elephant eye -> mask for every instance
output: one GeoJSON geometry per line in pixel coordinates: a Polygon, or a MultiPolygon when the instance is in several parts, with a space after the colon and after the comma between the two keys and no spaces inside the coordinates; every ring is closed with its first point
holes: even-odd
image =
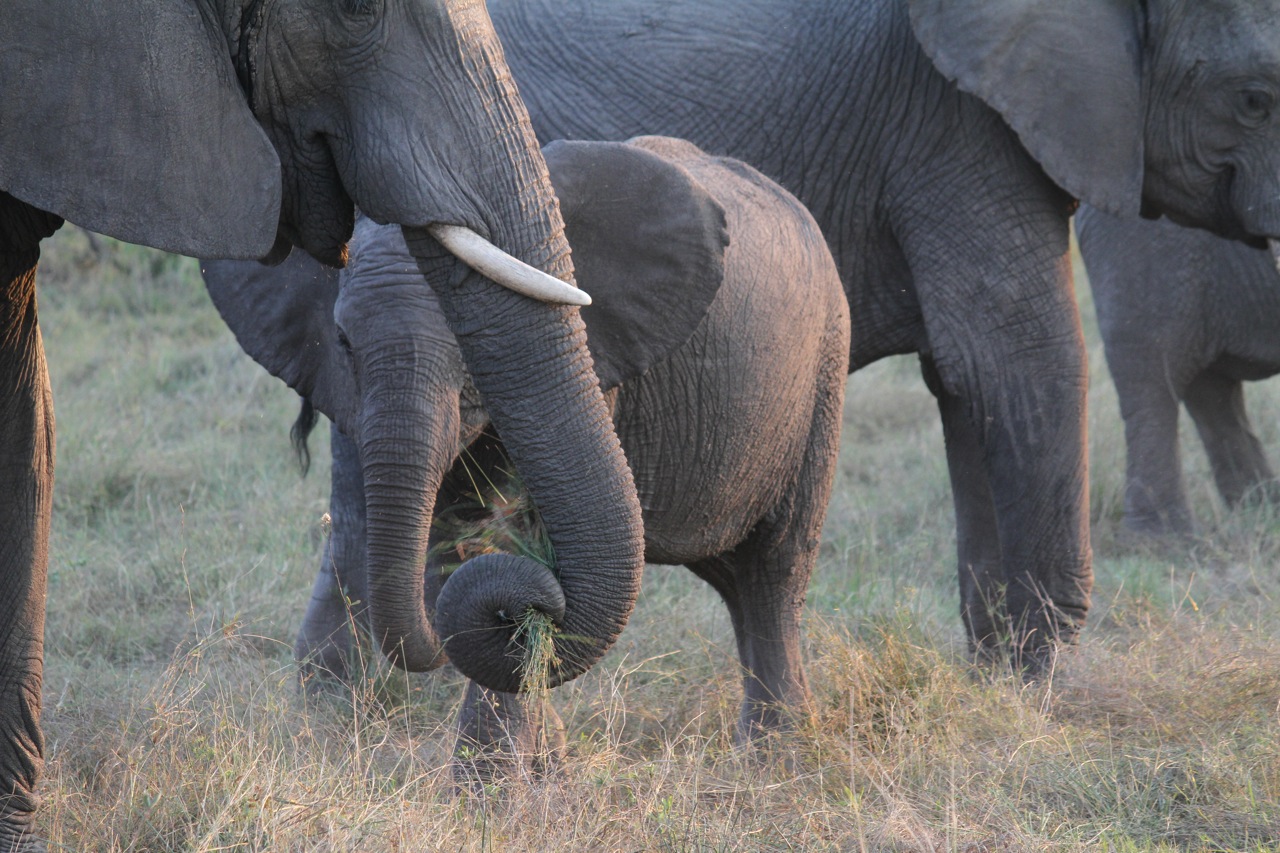
{"type": "Polygon", "coordinates": [[[343,329],[339,328],[337,331],[337,339],[338,343],[342,348],[347,357],[352,358],[353,356],[353,347],[347,335],[343,329]]]}
{"type": "Polygon", "coordinates": [[[1238,102],[1237,111],[1241,122],[1249,126],[1256,127],[1266,123],[1270,119],[1275,100],[1273,95],[1267,90],[1256,88],[1241,89],[1238,95],[1238,102]]]}

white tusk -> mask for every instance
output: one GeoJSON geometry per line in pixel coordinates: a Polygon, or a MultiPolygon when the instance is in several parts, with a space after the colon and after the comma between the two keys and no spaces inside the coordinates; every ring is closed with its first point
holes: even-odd
{"type": "Polygon", "coordinates": [[[470,229],[461,226],[442,224],[427,225],[427,231],[451,253],[471,268],[510,290],[541,301],[584,306],[592,304],[590,296],[582,290],[537,269],[503,251],[470,229]]]}
{"type": "Polygon", "coordinates": [[[1275,265],[1278,271],[1280,271],[1280,240],[1272,239],[1268,238],[1267,242],[1268,248],[1271,254],[1273,262],[1275,265]]]}

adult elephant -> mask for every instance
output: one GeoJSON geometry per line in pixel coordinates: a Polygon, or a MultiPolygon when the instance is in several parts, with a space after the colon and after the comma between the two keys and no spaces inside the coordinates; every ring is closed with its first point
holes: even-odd
{"type": "MultiPolygon", "coordinates": [[[[43,618],[54,448],[51,399],[35,308],[35,273],[40,241],[66,220],[124,239],[193,255],[279,259],[292,243],[331,265],[343,262],[355,204],[375,220],[400,224],[419,264],[431,271],[438,297],[473,378],[537,500],[548,507],[568,621],[589,609],[591,629],[555,677],[570,678],[603,652],[625,623],[638,588],[643,555],[638,503],[589,360],[577,308],[546,305],[497,287],[441,249],[484,237],[510,254],[461,252],[496,279],[508,280],[507,267],[580,304],[558,209],[537,144],[481,0],[136,0],[124,3],[81,3],[68,0],[9,0],[0,7],[0,426],[5,499],[0,508],[0,671],[0,850],[37,848],[30,835],[43,750],[40,727],[43,618]]],[[[420,599],[401,600],[376,572],[372,580],[374,629],[383,648],[411,668],[427,668],[439,651],[420,599]]],[[[415,524],[420,507],[375,507],[379,524],[415,524]]],[[[512,600],[533,594],[509,580],[499,582],[512,600]]]]}
{"type": "Polygon", "coordinates": [[[1078,197],[1119,213],[1161,215],[1251,242],[1280,235],[1280,126],[1274,106],[1280,87],[1280,1],[1226,0],[1210,4],[1156,0],[696,0],[490,0],[489,8],[540,137],[620,139],[644,132],[681,136],[709,151],[746,160],[790,190],[812,211],[833,249],[852,312],[850,370],[895,353],[919,352],[924,377],[940,408],[956,513],[961,610],[973,649],[984,654],[1006,646],[1031,674],[1050,661],[1055,640],[1073,640],[1086,618],[1092,582],[1085,441],[1086,361],[1068,261],[1068,221],[1078,197]]]}
{"type": "Polygon", "coordinates": [[[1244,382],[1280,374],[1280,279],[1272,253],[1167,222],[1115,217],[1085,205],[1076,218],[1081,253],[1087,268],[1108,364],[1119,399],[1127,450],[1123,519],[1128,528],[1147,534],[1192,534],[1194,521],[1181,467],[1178,424],[1180,404],[1185,404],[1204,446],[1219,493],[1229,507],[1260,499],[1280,500],[1280,486],[1245,410],[1244,382]]]}
{"type": "MultiPolygon", "coordinates": [[[[737,638],[745,694],[738,729],[741,741],[785,725],[808,706],[809,695],[800,657],[800,614],[817,554],[839,443],[849,323],[837,272],[818,227],[793,197],[739,161],[712,158],[680,139],[644,138],[625,143],[554,143],[545,149],[581,278],[596,300],[582,312],[601,382],[611,395],[617,431],[635,476],[644,516],[646,556],[655,563],[685,564],[722,594],[737,638]]],[[[394,565],[417,565],[403,593],[421,596],[423,565],[438,582],[443,564],[457,561],[443,528],[481,494],[492,505],[491,484],[510,501],[503,453],[462,367],[457,346],[396,229],[359,221],[349,266],[339,275],[302,255],[273,270],[234,261],[208,262],[204,272],[210,295],[246,351],[334,420],[332,530],[295,651],[307,674],[345,677],[356,652],[353,624],[364,624],[367,569],[395,551],[394,565]],[[412,534],[375,523],[374,506],[383,472],[369,448],[399,447],[397,463],[428,491],[405,496],[406,504],[427,509],[412,534]],[[318,278],[329,303],[300,299],[318,278]],[[301,337],[326,342],[310,349],[286,345],[301,337]],[[408,369],[384,371],[388,359],[408,369]]],[[[436,623],[452,660],[472,672],[486,666],[507,680],[499,696],[472,683],[461,717],[460,743],[489,762],[538,749],[545,728],[518,695],[523,658],[490,623],[472,621],[467,600],[486,593],[459,569],[440,590],[436,623]]]]}

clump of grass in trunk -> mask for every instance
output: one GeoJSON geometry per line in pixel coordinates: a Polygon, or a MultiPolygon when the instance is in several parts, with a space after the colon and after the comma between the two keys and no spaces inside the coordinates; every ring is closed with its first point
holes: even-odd
{"type": "MultiPolygon", "coordinates": [[[[446,576],[470,558],[491,553],[508,553],[534,560],[557,576],[552,545],[536,508],[516,473],[508,465],[497,469],[498,478],[491,478],[477,466],[467,464],[465,455],[462,463],[471,485],[462,491],[464,499],[437,512],[432,523],[434,544],[429,554],[429,561],[437,562],[446,576]]],[[[551,672],[559,662],[555,650],[555,638],[560,632],[548,615],[531,607],[516,617],[515,642],[524,649],[520,690],[525,693],[545,693],[551,672]]]]}
{"type": "Polygon", "coordinates": [[[555,649],[555,638],[560,632],[547,614],[529,607],[516,621],[516,641],[524,650],[521,677],[521,693],[540,694],[546,692],[551,672],[559,662],[555,649]]]}

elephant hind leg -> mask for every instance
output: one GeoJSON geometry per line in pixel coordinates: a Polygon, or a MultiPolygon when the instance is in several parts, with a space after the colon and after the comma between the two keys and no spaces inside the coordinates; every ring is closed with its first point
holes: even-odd
{"type": "Polygon", "coordinates": [[[744,699],[737,731],[738,743],[748,743],[769,732],[789,729],[811,710],[811,697],[801,657],[801,619],[809,581],[818,556],[822,527],[829,501],[838,450],[844,386],[844,358],[830,360],[838,370],[818,382],[820,391],[801,463],[777,506],[732,551],[688,565],[691,570],[712,585],[726,603],[734,629],[743,673],[744,699]]]}
{"type": "Polygon", "coordinates": [[[735,636],[742,672],[744,696],[736,734],[738,744],[750,743],[768,732],[794,728],[796,714],[807,713],[810,696],[800,652],[800,620],[808,578],[812,568],[812,560],[792,561],[775,559],[756,550],[749,540],[730,553],[688,566],[719,592],[727,607],[735,636]]]}
{"type": "Polygon", "coordinates": [[[1184,400],[1196,426],[1209,459],[1217,487],[1225,503],[1231,507],[1247,502],[1280,499],[1274,474],[1259,440],[1253,431],[1247,415],[1242,382],[1207,371],[1194,379],[1187,388],[1184,400]]]}
{"type": "Polygon", "coordinates": [[[5,495],[0,504],[0,655],[0,740],[5,746],[0,755],[0,850],[38,850],[44,845],[30,834],[40,799],[36,788],[43,768],[44,741],[40,725],[43,666],[43,648],[48,551],[54,469],[54,422],[51,392],[36,309],[35,279],[40,240],[52,233],[62,222],[0,191],[0,333],[0,451],[5,474],[0,483],[5,495]]]}

